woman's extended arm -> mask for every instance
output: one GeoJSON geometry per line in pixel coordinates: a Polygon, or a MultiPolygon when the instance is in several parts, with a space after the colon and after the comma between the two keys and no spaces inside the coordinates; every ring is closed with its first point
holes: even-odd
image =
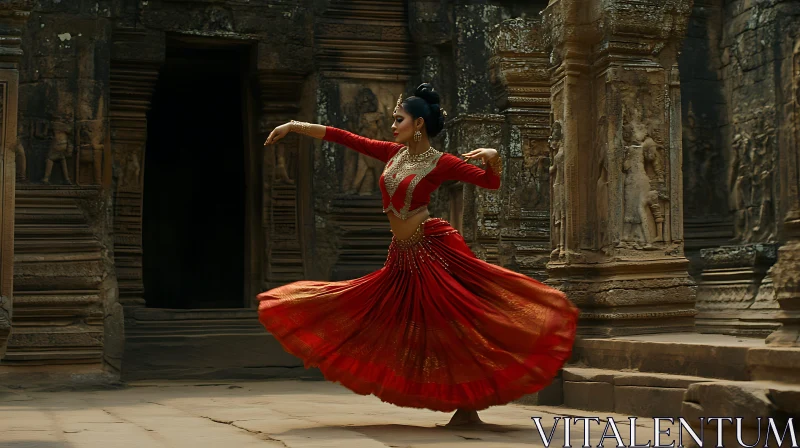
{"type": "Polygon", "coordinates": [[[290,132],[298,133],[329,141],[340,144],[373,158],[386,162],[404,146],[400,144],[391,142],[370,139],[339,129],[333,127],[292,121],[292,122],[276,127],[265,142],[265,146],[273,144],[284,137],[290,132]]]}
{"type": "Polygon", "coordinates": [[[322,125],[293,121],[276,127],[270,134],[264,144],[264,146],[270,145],[285,137],[289,132],[293,132],[313,137],[319,139],[324,138],[326,133],[326,127],[322,125]]]}
{"type": "Polygon", "coordinates": [[[502,165],[502,161],[496,150],[489,148],[482,148],[471,151],[463,156],[467,159],[477,159],[482,160],[486,168],[482,168],[469,164],[455,156],[448,154],[443,155],[442,162],[446,171],[445,176],[449,179],[471,183],[483,188],[492,189],[498,189],[501,183],[502,165]]]}

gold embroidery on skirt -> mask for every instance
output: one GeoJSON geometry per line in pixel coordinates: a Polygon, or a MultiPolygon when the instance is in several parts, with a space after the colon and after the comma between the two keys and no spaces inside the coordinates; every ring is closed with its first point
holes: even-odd
{"type": "MultiPolygon", "coordinates": [[[[434,237],[425,235],[425,224],[429,221],[437,219],[432,217],[424,220],[410,237],[403,239],[393,238],[389,248],[389,253],[385,265],[387,267],[416,273],[423,263],[436,262],[449,272],[449,267],[447,261],[438,253],[441,249],[436,250],[432,245],[434,237]]],[[[437,234],[436,238],[458,232],[454,228],[453,230],[437,234]]]]}

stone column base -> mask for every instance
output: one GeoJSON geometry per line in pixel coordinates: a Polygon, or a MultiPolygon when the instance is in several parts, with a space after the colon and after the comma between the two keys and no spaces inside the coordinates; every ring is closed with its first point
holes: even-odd
{"type": "Polygon", "coordinates": [[[781,326],[776,317],[780,307],[775,299],[772,280],[768,271],[777,259],[777,244],[749,244],[736,246],[725,246],[701,251],[703,269],[698,287],[697,298],[697,331],[705,333],[715,333],[742,336],[765,337],[781,326]]]}
{"type": "MultiPolygon", "coordinates": [[[[778,261],[773,269],[776,287],[776,297],[781,309],[776,319],[783,324],[779,329],[768,337],[766,341],[768,344],[782,346],[800,346],[800,240],[794,239],[780,248],[778,252],[778,261]]],[[[794,228],[800,227],[800,219],[794,223],[794,228]]]]}
{"type": "Polygon", "coordinates": [[[548,266],[549,279],[547,283],[563,291],[581,310],[578,331],[579,335],[597,337],[613,337],[623,335],[694,331],[696,285],[687,272],[687,259],[677,260],[631,261],[600,264],[587,264],[551,262],[548,266]]]}

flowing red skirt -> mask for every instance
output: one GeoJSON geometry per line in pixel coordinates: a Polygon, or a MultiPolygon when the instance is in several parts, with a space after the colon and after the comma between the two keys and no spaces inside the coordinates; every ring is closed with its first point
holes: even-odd
{"type": "Polygon", "coordinates": [[[259,321],[272,333],[288,352],[302,359],[306,367],[318,367],[326,379],[338,382],[358,394],[373,394],[382,400],[399,406],[421,408],[447,412],[457,409],[479,410],[506,403],[539,390],[549,384],[571,354],[579,311],[563,293],[526,276],[485,262],[475,257],[459,233],[442,219],[431,218],[421,225],[414,237],[404,240],[392,239],[385,267],[358,279],[336,282],[300,281],[259,294],[259,321]]]}

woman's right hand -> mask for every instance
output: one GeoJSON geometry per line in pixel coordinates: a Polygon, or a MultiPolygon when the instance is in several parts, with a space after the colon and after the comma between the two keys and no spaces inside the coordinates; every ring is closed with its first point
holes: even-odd
{"type": "Polygon", "coordinates": [[[283,138],[289,133],[291,129],[291,123],[287,123],[276,127],[270,134],[264,143],[264,146],[272,145],[283,138]]]}

